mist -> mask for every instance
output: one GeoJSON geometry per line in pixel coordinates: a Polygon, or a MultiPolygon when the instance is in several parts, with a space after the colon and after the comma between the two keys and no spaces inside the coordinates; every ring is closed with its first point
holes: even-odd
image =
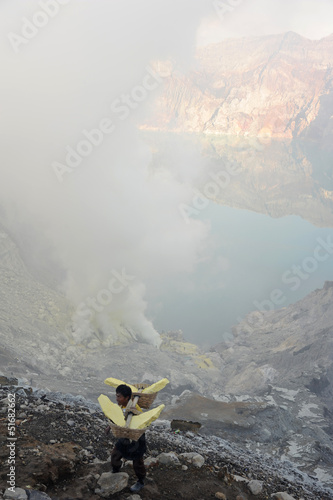
{"type": "MultiPolygon", "coordinates": [[[[162,169],[153,172],[149,167],[151,156],[150,148],[140,139],[136,125],[163,86],[163,69],[153,64],[156,59],[168,58],[181,65],[189,64],[194,54],[196,30],[205,11],[204,1],[177,3],[163,1],[123,2],[99,1],[98,8],[91,2],[70,2],[60,6],[57,14],[26,43],[12,35],[1,47],[6,69],[3,74],[1,89],[6,98],[2,111],[2,161],[1,204],[7,224],[20,242],[26,257],[41,266],[53,261],[62,271],[59,286],[73,304],[74,339],[78,342],[89,342],[93,330],[99,330],[100,340],[107,345],[132,338],[159,345],[160,339],[151,321],[145,315],[146,281],[163,284],[164,278],[192,272],[205,253],[207,226],[201,222],[185,226],[178,210],[178,204],[186,200],[192,194],[187,181],[162,169]]],[[[12,33],[31,33],[28,21],[41,9],[37,2],[2,3],[1,9],[4,16],[11,12],[15,3],[15,16],[5,23],[12,33]]]]}

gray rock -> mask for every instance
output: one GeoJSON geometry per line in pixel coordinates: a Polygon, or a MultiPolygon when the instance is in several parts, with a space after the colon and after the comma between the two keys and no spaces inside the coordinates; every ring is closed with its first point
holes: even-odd
{"type": "Polygon", "coordinates": [[[24,396],[22,397],[26,396],[26,393],[24,389],[22,388],[18,388],[20,389],[15,390],[15,393],[20,396],[24,396]]]}
{"type": "Polygon", "coordinates": [[[75,424],[75,421],[71,419],[67,421],[67,425],[71,426],[72,428],[75,424]]]}
{"type": "Polygon", "coordinates": [[[5,491],[4,496],[4,500],[28,500],[28,497],[24,489],[15,487],[14,490],[16,491],[14,491],[7,489],[5,491]]]}
{"type": "Polygon", "coordinates": [[[199,468],[201,468],[205,461],[204,457],[201,455],[197,453],[193,452],[189,453],[183,453],[179,455],[179,456],[183,458],[187,461],[191,463],[195,466],[199,468]]]}
{"type": "Polygon", "coordinates": [[[223,492],[216,492],[215,497],[216,498],[220,500],[227,500],[227,498],[223,492]]]}
{"type": "Polygon", "coordinates": [[[186,432],[185,436],[188,438],[193,438],[195,437],[195,433],[190,431],[186,432]]]}
{"type": "Polygon", "coordinates": [[[129,478],[128,474],[120,472],[115,474],[110,472],[102,473],[97,483],[100,487],[95,489],[95,493],[104,498],[107,498],[112,495],[123,490],[123,489],[127,487],[129,478]]]}
{"type": "Polygon", "coordinates": [[[50,407],[46,404],[39,404],[36,409],[37,410],[40,412],[42,412],[50,410],[50,407]]]}
{"type": "Polygon", "coordinates": [[[29,490],[28,493],[28,500],[52,500],[46,493],[35,490],[29,490]]]}
{"type": "Polygon", "coordinates": [[[278,492],[271,495],[271,498],[277,500],[297,500],[294,497],[285,492],[278,492]]]}
{"type": "Polygon", "coordinates": [[[262,482],[257,480],[251,480],[247,485],[249,489],[253,495],[259,495],[262,491],[263,489],[262,482]]]}
{"type": "Polygon", "coordinates": [[[159,454],[157,458],[160,464],[169,465],[180,465],[180,462],[177,455],[173,452],[168,452],[170,453],[163,453],[159,454]]]}
{"type": "Polygon", "coordinates": [[[159,461],[158,461],[157,457],[149,457],[143,461],[146,467],[150,467],[158,465],[159,461]]]}
{"type": "Polygon", "coordinates": [[[232,479],[237,482],[241,483],[243,482],[248,483],[249,481],[248,479],[242,476],[236,475],[232,475],[232,479]]]}
{"type": "Polygon", "coordinates": [[[66,366],[67,367],[62,368],[64,369],[59,370],[59,372],[62,376],[66,377],[70,375],[71,371],[71,369],[70,368],[66,366]]]}

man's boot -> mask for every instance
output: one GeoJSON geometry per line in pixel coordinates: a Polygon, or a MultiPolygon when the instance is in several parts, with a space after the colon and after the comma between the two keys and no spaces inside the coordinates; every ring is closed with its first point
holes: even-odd
{"type": "Polygon", "coordinates": [[[144,487],[144,483],[143,480],[138,480],[130,489],[131,492],[133,493],[137,493],[144,487]]]}

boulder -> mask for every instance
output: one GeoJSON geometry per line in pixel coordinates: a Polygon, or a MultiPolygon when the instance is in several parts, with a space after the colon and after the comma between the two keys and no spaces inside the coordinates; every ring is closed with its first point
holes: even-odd
{"type": "Polygon", "coordinates": [[[144,463],[147,468],[157,466],[159,462],[157,457],[149,457],[144,460],[144,463]]]}
{"type": "Polygon", "coordinates": [[[253,495],[259,495],[262,491],[263,489],[262,482],[257,480],[251,480],[250,482],[249,480],[248,486],[247,484],[249,490],[250,490],[253,495]]]}
{"type": "Polygon", "coordinates": [[[6,489],[3,497],[4,499],[5,500],[26,500],[29,498],[28,497],[25,490],[21,488],[14,487],[15,492],[9,489],[6,489]]]}
{"type": "Polygon", "coordinates": [[[250,481],[248,479],[242,476],[236,475],[231,475],[232,480],[240,483],[244,482],[247,483],[250,481]]]}
{"type": "Polygon", "coordinates": [[[180,462],[177,455],[173,452],[168,452],[170,453],[162,453],[157,456],[157,459],[160,464],[167,465],[180,465],[180,462]]]}
{"type": "Polygon", "coordinates": [[[191,463],[195,466],[199,468],[201,468],[205,461],[204,457],[201,455],[197,453],[193,452],[189,453],[183,453],[179,455],[179,456],[183,458],[187,461],[191,463]]]}
{"type": "Polygon", "coordinates": [[[43,492],[36,490],[27,490],[28,496],[28,500],[52,500],[51,497],[44,492],[43,492]]]}
{"type": "Polygon", "coordinates": [[[278,492],[271,495],[271,498],[277,500],[295,500],[295,498],[287,493],[285,492],[278,492]]]}
{"type": "Polygon", "coordinates": [[[227,498],[224,493],[220,492],[218,492],[215,494],[215,498],[222,500],[227,500],[227,498]]]}
{"type": "Polygon", "coordinates": [[[115,474],[110,472],[106,472],[101,474],[100,478],[98,479],[97,483],[99,487],[95,489],[95,493],[104,498],[107,498],[112,495],[123,490],[123,489],[127,487],[129,478],[128,474],[120,472],[115,474]]]}

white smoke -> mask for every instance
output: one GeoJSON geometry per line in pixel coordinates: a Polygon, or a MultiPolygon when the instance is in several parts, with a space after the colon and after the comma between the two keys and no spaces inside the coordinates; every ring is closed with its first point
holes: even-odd
{"type": "Polygon", "coordinates": [[[164,76],[154,73],[154,60],[169,58],[176,64],[189,64],[194,54],[196,30],[206,9],[204,1],[187,0],[182,2],[158,0],[126,1],[100,0],[96,2],[80,0],[65,1],[47,0],[38,2],[13,0],[0,5],[2,32],[9,34],[1,41],[0,50],[4,60],[0,89],[6,98],[2,111],[0,132],[3,139],[2,178],[0,194],[12,231],[26,226],[30,232],[30,247],[40,260],[47,243],[53,256],[67,272],[62,288],[75,307],[73,339],[91,345],[119,343],[133,339],[159,344],[159,336],[146,314],[145,292],[150,283],[163,285],[163,280],[191,272],[202,257],[208,229],[200,221],[186,226],[178,210],[179,203],[186,203],[193,193],[185,180],[194,173],[188,165],[180,166],[176,174],[150,168],[151,150],[143,141],[136,126],[162,89],[164,76]],[[115,278],[115,274],[132,277],[128,281],[115,278]],[[185,173],[182,179],[178,173],[183,169],[185,173]]]}

